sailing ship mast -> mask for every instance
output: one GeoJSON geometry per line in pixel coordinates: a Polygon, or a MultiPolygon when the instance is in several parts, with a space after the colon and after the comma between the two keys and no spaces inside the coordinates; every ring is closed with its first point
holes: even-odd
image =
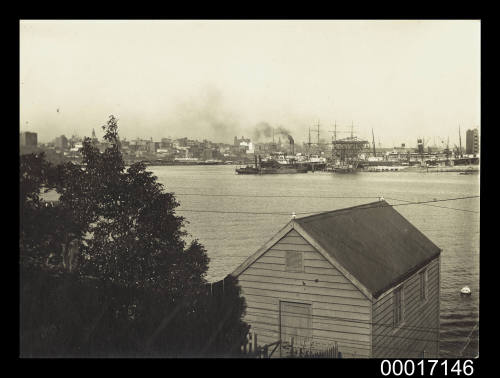
{"type": "Polygon", "coordinates": [[[376,153],[375,144],[374,136],[373,127],[372,130],[372,136],[373,152],[373,156],[376,157],[376,153]]]}
{"type": "MultiPolygon", "coordinates": [[[[355,172],[358,166],[359,160],[359,155],[362,149],[367,145],[369,146],[369,141],[361,140],[354,136],[353,129],[353,121],[350,128],[350,137],[343,138],[337,140],[336,137],[337,130],[335,124],[335,139],[332,143],[332,147],[333,171],[343,173],[355,172]]],[[[349,131],[345,131],[343,132],[349,133],[349,131]]]]}
{"type": "Polygon", "coordinates": [[[462,148],[461,139],[461,135],[460,124],[459,126],[459,154],[461,158],[462,156],[462,148]]]}

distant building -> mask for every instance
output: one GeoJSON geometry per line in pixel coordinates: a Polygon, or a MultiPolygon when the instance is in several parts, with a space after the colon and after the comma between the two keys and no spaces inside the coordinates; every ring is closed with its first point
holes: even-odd
{"type": "Polygon", "coordinates": [[[69,142],[65,135],[61,135],[61,136],[55,138],[54,143],[55,147],[59,149],[64,150],[68,149],[69,142]]]}
{"type": "Polygon", "coordinates": [[[156,153],[157,149],[160,147],[160,143],[159,142],[155,142],[151,140],[152,141],[147,141],[146,148],[146,150],[150,153],[156,153]]]}
{"type": "Polygon", "coordinates": [[[175,141],[176,142],[175,144],[177,148],[177,146],[180,147],[186,147],[187,145],[188,138],[184,137],[185,138],[180,138],[175,141]]]}
{"type": "Polygon", "coordinates": [[[76,152],[80,151],[83,147],[83,143],[81,142],[76,142],[70,150],[70,151],[75,152],[76,152]]]}
{"type": "Polygon", "coordinates": [[[418,153],[423,154],[424,152],[424,146],[423,139],[417,139],[417,143],[418,153]]]}
{"type": "Polygon", "coordinates": [[[238,146],[242,144],[240,143],[245,143],[247,145],[251,142],[250,138],[244,138],[242,135],[241,139],[238,139],[235,135],[234,140],[234,146],[238,146]]]}
{"type": "Polygon", "coordinates": [[[214,149],[205,149],[203,150],[202,151],[201,157],[203,160],[207,160],[214,159],[215,155],[214,153],[214,149]]]}
{"type": "Polygon", "coordinates": [[[160,148],[164,149],[165,148],[171,148],[173,145],[172,140],[169,138],[162,138],[161,141],[160,148]]]}
{"type": "Polygon", "coordinates": [[[477,128],[473,129],[467,130],[466,135],[466,154],[478,154],[479,152],[479,136],[478,129],[477,128]]]}
{"type": "Polygon", "coordinates": [[[141,152],[147,151],[148,140],[142,140],[138,138],[139,139],[134,140],[130,142],[130,149],[135,152],[138,151],[143,151],[141,152]]]}
{"type": "Polygon", "coordinates": [[[83,140],[82,138],[76,135],[72,135],[70,139],[68,140],[70,147],[70,148],[74,148],[76,145],[77,144],[82,142],[83,140]]]}
{"type": "Polygon", "coordinates": [[[37,145],[37,133],[31,132],[23,132],[21,133],[20,134],[20,145],[23,146],[29,146],[36,147],[37,145]]]}
{"type": "Polygon", "coordinates": [[[156,153],[159,155],[164,155],[171,154],[171,150],[167,148],[161,148],[157,149],[156,153]]]}

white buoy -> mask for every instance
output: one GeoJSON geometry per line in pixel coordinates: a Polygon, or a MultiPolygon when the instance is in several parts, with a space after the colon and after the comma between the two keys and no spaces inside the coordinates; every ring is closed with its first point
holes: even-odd
{"type": "Polygon", "coordinates": [[[471,295],[471,291],[469,287],[467,286],[465,286],[460,290],[461,294],[466,295],[471,295]]]}

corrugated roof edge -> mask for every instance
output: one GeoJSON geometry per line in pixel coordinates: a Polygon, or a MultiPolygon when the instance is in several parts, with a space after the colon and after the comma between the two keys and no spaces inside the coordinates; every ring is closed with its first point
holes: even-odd
{"type": "Polygon", "coordinates": [[[395,280],[384,288],[372,294],[374,299],[378,299],[381,295],[390,290],[401,283],[421,269],[432,261],[439,257],[442,251],[440,248],[439,251],[434,255],[425,260],[420,264],[419,264],[402,275],[395,280]]]}

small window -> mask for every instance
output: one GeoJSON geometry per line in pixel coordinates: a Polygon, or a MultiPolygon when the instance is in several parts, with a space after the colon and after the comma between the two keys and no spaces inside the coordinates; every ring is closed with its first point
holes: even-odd
{"type": "Polygon", "coordinates": [[[289,272],[303,272],[303,255],[301,252],[293,251],[286,251],[285,265],[285,270],[289,272]]]}
{"type": "Polygon", "coordinates": [[[427,281],[428,279],[427,268],[419,273],[420,279],[420,297],[421,301],[426,301],[428,296],[428,286],[427,281]]]}
{"type": "Polygon", "coordinates": [[[393,298],[394,310],[393,308],[394,314],[394,327],[395,327],[399,326],[402,322],[404,318],[404,305],[403,290],[403,286],[401,286],[394,291],[393,298]]]}

